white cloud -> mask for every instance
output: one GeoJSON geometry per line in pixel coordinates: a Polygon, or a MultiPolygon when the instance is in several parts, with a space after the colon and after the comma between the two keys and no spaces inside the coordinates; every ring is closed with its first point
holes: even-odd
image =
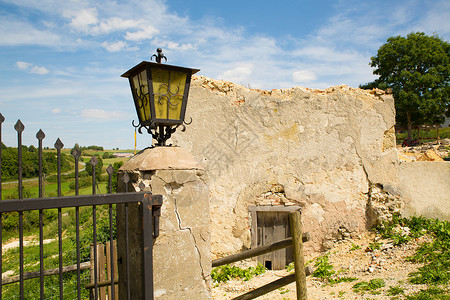
{"type": "Polygon", "coordinates": [[[17,67],[22,70],[29,70],[29,73],[34,74],[44,75],[50,72],[49,71],[47,68],[34,65],[30,63],[26,62],[19,61],[15,63],[17,67]]]}
{"type": "Polygon", "coordinates": [[[227,80],[239,83],[243,83],[244,82],[248,83],[254,67],[252,64],[243,64],[237,67],[226,71],[220,75],[219,75],[221,79],[227,80]]]}
{"type": "Polygon", "coordinates": [[[99,23],[100,24],[93,29],[96,33],[105,33],[105,34],[116,31],[124,30],[141,26],[141,24],[145,23],[145,21],[141,20],[136,21],[131,19],[125,20],[121,18],[117,17],[113,17],[105,20],[99,23]]]}
{"type": "Polygon", "coordinates": [[[50,72],[49,71],[46,67],[45,69],[45,67],[33,66],[30,71],[30,73],[35,74],[42,75],[44,75],[50,72]]]}
{"type": "Polygon", "coordinates": [[[311,71],[307,70],[301,70],[299,71],[295,71],[292,75],[292,80],[295,82],[309,82],[317,80],[317,77],[315,73],[311,71]]]}
{"type": "Polygon", "coordinates": [[[98,13],[96,8],[87,8],[89,9],[84,9],[77,11],[66,11],[64,14],[65,17],[71,18],[71,21],[70,26],[71,26],[76,30],[80,32],[84,32],[87,33],[89,32],[92,25],[94,25],[98,24],[98,13]]]}
{"type": "Polygon", "coordinates": [[[129,40],[130,41],[140,41],[150,39],[156,34],[160,31],[150,25],[147,25],[141,30],[134,32],[126,32],[125,39],[129,40]]]}
{"type": "Polygon", "coordinates": [[[31,63],[19,61],[17,63],[16,61],[16,65],[19,69],[23,70],[25,70],[29,69],[32,65],[31,63]]]}
{"type": "Polygon", "coordinates": [[[57,114],[61,113],[61,109],[59,108],[54,108],[56,109],[52,109],[51,112],[55,114],[57,114]]]}
{"type": "Polygon", "coordinates": [[[52,46],[59,45],[61,44],[61,40],[59,36],[53,32],[37,29],[32,25],[26,22],[18,21],[11,17],[6,17],[0,16],[0,46],[14,46],[29,45],[52,46]]]}
{"type": "Polygon", "coordinates": [[[107,51],[112,52],[117,52],[122,50],[126,48],[128,44],[122,41],[118,41],[116,42],[103,42],[102,45],[107,51]]]}
{"type": "Polygon", "coordinates": [[[93,119],[111,120],[126,119],[127,117],[126,113],[113,111],[108,111],[97,109],[86,109],[81,112],[81,116],[86,118],[93,119]]]}

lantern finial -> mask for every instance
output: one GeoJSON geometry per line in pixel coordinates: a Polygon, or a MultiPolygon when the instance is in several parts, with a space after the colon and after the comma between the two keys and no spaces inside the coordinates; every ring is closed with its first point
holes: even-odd
{"type": "Polygon", "coordinates": [[[167,59],[162,52],[162,49],[161,48],[157,48],[157,50],[156,50],[158,54],[159,55],[154,54],[151,56],[151,60],[152,60],[154,56],[156,61],[156,62],[160,64],[163,57],[167,63],[167,59]]]}

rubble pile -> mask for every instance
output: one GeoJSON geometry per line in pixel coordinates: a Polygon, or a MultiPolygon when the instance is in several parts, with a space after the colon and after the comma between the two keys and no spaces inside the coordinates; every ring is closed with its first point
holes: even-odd
{"type": "Polygon", "coordinates": [[[446,157],[450,156],[450,139],[449,138],[438,141],[431,142],[429,143],[425,143],[421,145],[408,147],[397,146],[397,149],[399,160],[403,162],[424,161],[444,161],[446,157]]]}

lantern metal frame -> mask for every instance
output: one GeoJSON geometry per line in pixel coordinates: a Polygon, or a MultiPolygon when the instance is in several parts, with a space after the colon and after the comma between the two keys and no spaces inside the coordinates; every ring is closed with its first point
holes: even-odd
{"type": "Polygon", "coordinates": [[[154,146],[166,146],[166,142],[176,130],[179,126],[183,126],[182,131],[185,131],[185,125],[191,124],[185,122],[185,115],[191,79],[191,76],[200,70],[165,64],[161,63],[163,57],[167,62],[167,58],[163,55],[162,50],[157,48],[158,55],[153,55],[156,59],[157,63],[143,61],[120,76],[129,79],[130,86],[135,106],[139,121],[140,122],[136,125],[133,119],[132,125],[137,128],[139,133],[142,133],[142,127],[158,142],[154,146]],[[167,118],[163,119],[156,117],[155,106],[155,96],[163,97],[167,97],[167,105],[178,106],[171,103],[170,99],[175,96],[179,97],[180,86],[178,86],[176,91],[171,91],[170,74],[167,86],[167,93],[163,94],[158,94],[153,91],[153,83],[152,70],[156,69],[169,72],[176,72],[186,74],[186,79],[181,104],[181,109],[179,119],[169,119],[169,109],[168,107],[167,118]],[[139,87],[134,86],[133,78],[145,72],[147,82],[143,82],[139,87]],[[141,106],[147,104],[142,101],[150,101],[147,105],[148,111],[143,110],[144,117],[142,118],[140,114],[141,106]],[[141,89],[144,87],[148,88],[148,92],[138,94],[138,88],[141,89]]]}

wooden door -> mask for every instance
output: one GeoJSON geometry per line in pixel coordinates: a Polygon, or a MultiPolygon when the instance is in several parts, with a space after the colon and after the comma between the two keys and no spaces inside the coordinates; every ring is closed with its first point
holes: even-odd
{"type": "MultiPolygon", "coordinates": [[[[264,246],[284,239],[291,236],[289,225],[288,212],[281,212],[261,211],[257,213],[257,246],[264,246]]],[[[273,270],[277,270],[284,269],[289,263],[293,261],[292,247],[289,248],[278,250],[258,257],[258,261],[267,268],[273,270]]]]}

